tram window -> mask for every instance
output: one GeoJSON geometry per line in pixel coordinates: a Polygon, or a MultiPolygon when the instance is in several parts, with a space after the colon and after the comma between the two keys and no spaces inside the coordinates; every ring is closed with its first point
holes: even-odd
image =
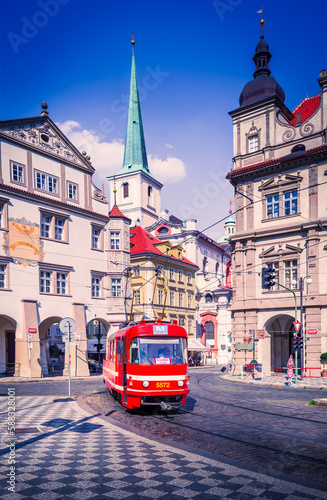
{"type": "Polygon", "coordinates": [[[151,338],[143,337],[141,338],[135,338],[131,341],[129,349],[129,362],[133,364],[139,364],[143,365],[150,364],[187,364],[187,343],[185,338],[171,338],[163,337],[151,338]]]}

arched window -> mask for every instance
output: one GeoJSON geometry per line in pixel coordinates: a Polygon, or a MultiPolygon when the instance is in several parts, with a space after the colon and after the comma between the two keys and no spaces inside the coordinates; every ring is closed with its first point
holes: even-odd
{"type": "Polygon", "coordinates": [[[158,230],[159,235],[160,234],[168,233],[169,232],[169,228],[165,226],[164,226],[162,227],[158,230]]]}
{"type": "Polygon", "coordinates": [[[302,152],[300,151],[305,151],[306,149],[305,145],[299,144],[292,148],[291,153],[302,152]]]}
{"type": "Polygon", "coordinates": [[[220,265],[218,261],[216,264],[215,274],[217,278],[218,277],[219,267],[219,266],[220,265]]]}
{"type": "Polygon", "coordinates": [[[153,189],[152,186],[148,186],[148,202],[149,204],[152,200],[153,189]]]}
{"type": "Polygon", "coordinates": [[[123,198],[128,198],[129,196],[129,184],[127,183],[125,183],[122,185],[123,189],[123,198]]]}
{"type": "Polygon", "coordinates": [[[206,342],[209,340],[214,340],[214,323],[211,321],[207,321],[205,324],[205,340],[206,342]]]}
{"type": "Polygon", "coordinates": [[[208,292],[205,296],[205,302],[208,303],[212,303],[212,295],[209,293],[208,292]]]}
{"type": "Polygon", "coordinates": [[[231,262],[229,261],[226,265],[226,277],[225,282],[227,287],[231,287],[232,286],[231,279],[231,262]]]}
{"type": "Polygon", "coordinates": [[[204,257],[203,262],[203,272],[205,275],[208,271],[208,261],[207,257],[204,257]]]}

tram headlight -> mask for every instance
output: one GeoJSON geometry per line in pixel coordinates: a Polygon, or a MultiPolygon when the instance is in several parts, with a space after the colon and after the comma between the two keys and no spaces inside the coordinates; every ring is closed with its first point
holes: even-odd
{"type": "Polygon", "coordinates": [[[177,384],[179,387],[183,387],[184,385],[184,381],[182,380],[178,380],[177,384]]]}
{"type": "Polygon", "coordinates": [[[148,386],[149,388],[149,381],[145,380],[142,382],[143,387],[147,388],[148,386]]]}

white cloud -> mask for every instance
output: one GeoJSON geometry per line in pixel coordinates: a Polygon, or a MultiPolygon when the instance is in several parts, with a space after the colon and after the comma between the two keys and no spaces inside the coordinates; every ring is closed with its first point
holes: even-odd
{"type": "Polygon", "coordinates": [[[169,157],[165,160],[159,158],[155,158],[150,155],[148,155],[149,166],[150,170],[154,177],[164,184],[167,183],[175,183],[185,178],[186,174],[186,167],[183,161],[177,158],[173,157],[169,157]]]}
{"type": "MultiPolygon", "coordinates": [[[[99,180],[105,181],[106,177],[114,174],[121,170],[123,164],[124,150],[124,145],[122,140],[115,140],[111,142],[102,141],[95,131],[83,129],[80,123],[72,120],[68,120],[64,122],[56,124],[80,152],[85,151],[91,158],[91,162],[96,171],[95,177],[99,180]]],[[[149,168],[154,177],[163,183],[174,183],[183,179],[186,175],[186,167],[183,161],[174,157],[169,157],[165,160],[160,158],[156,158],[148,154],[149,168]]]]}
{"type": "Polygon", "coordinates": [[[174,146],[170,145],[172,144],[166,143],[165,147],[171,149],[175,149],[174,146]]]}

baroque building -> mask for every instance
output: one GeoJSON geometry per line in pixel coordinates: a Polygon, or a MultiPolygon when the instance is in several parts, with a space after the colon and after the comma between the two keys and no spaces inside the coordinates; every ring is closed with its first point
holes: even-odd
{"type": "Polygon", "coordinates": [[[94,320],[104,328],[105,333],[111,328],[117,328],[126,319],[123,292],[127,286],[125,268],[129,266],[129,220],[113,207],[108,217],[108,204],[103,192],[93,184],[92,176],[95,171],[86,153],[79,152],[48,116],[47,105],[43,102],[41,116],[29,118],[0,121],[0,229],[2,241],[0,252],[0,373],[34,377],[55,374],[53,370],[60,368],[62,373],[68,362],[67,353],[57,324],[65,317],[72,318],[76,324],[75,341],[71,343],[72,374],[76,376],[89,374],[88,359],[93,354],[87,340],[87,332],[91,338],[94,320]]]}
{"type": "MultiPolygon", "coordinates": [[[[195,219],[190,219],[183,221],[169,214],[167,210],[162,210],[160,218],[147,229],[157,238],[162,241],[168,239],[173,245],[182,245],[185,250],[185,257],[195,263],[198,269],[195,274],[195,303],[196,337],[200,344],[194,345],[194,351],[203,352],[206,358],[216,363],[227,363],[231,357],[231,314],[230,310],[231,294],[231,261],[230,246],[227,239],[218,244],[218,243],[197,229],[195,219]]],[[[228,221],[228,227],[233,226],[233,222],[228,221]]]]}
{"type": "Polygon", "coordinates": [[[149,319],[160,317],[164,320],[176,323],[185,328],[189,336],[188,349],[191,350],[198,345],[195,340],[195,331],[196,327],[195,320],[195,273],[198,267],[184,256],[183,247],[178,244],[173,245],[168,239],[161,241],[140,226],[130,228],[132,279],[132,286],[134,297],[134,305],[133,309],[134,317],[149,319]]]}
{"type": "MultiPolygon", "coordinates": [[[[269,67],[271,54],[263,33],[264,20],[261,24],[261,35],[253,58],[255,65],[254,79],[246,84],[240,96],[239,107],[230,113],[233,120],[233,156],[234,167],[228,177],[235,190],[236,225],[235,234],[229,239],[232,245],[233,281],[232,321],[233,345],[237,343],[244,345],[253,330],[264,329],[264,338],[256,343],[256,358],[263,366],[264,373],[270,373],[277,368],[286,367],[289,356],[294,353],[293,348],[294,320],[302,321],[302,335],[310,340],[305,341],[300,360],[302,375],[309,375],[320,376],[320,354],[327,351],[327,276],[325,272],[327,218],[326,214],[327,136],[327,73],[324,69],[319,75],[316,95],[306,98],[292,111],[285,105],[285,92],[273,77],[269,67]],[[276,284],[270,289],[262,289],[262,268],[269,265],[274,268],[276,284]]],[[[234,352],[237,370],[252,359],[252,351],[242,348],[234,352]]]]}

